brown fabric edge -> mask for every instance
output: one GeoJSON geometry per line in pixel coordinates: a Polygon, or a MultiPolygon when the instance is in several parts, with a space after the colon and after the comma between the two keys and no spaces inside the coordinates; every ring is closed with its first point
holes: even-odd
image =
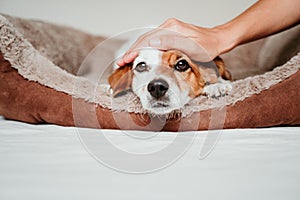
{"type": "Polygon", "coordinates": [[[0,114],[6,118],[35,124],[40,123],[44,123],[55,124],[65,126],[72,126],[92,128],[137,130],[160,131],[189,131],[213,129],[244,128],[267,127],[281,125],[295,125],[300,124],[300,104],[298,99],[300,95],[300,71],[291,76],[280,83],[275,85],[270,88],[248,98],[243,101],[225,107],[221,110],[208,110],[192,114],[191,116],[179,119],[168,120],[150,116],[146,114],[139,114],[124,112],[114,112],[95,104],[86,102],[82,99],[76,99],[67,94],[42,85],[36,82],[26,80],[16,70],[11,67],[9,62],[7,62],[0,53],[0,114]],[[220,113],[220,121],[218,118],[212,119],[212,111],[217,117],[220,113]]]}

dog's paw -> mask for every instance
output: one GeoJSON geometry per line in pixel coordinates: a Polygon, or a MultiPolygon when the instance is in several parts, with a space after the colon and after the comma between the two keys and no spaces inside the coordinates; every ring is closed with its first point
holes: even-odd
{"type": "Polygon", "coordinates": [[[231,90],[232,90],[232,86],[230,82],[222,80],[224,81],[220,82],[205,86],[204,89],[203,93],[210,97],[218,98],[226,95],[230,94],[231,90]]]}

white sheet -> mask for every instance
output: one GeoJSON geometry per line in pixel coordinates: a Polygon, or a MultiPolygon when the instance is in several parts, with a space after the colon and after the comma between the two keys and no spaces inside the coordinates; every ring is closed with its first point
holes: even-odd
{"type": "MultiPolygon", "coordinates": [[[[142,174],[137,175],[119,172],[111,169],[96,161],[87,151],[79,138],[78,130],[81,132],[99,134],[99,130],[81,129],[51,125],[33,125],[0,119],[0,199],[6,200],[11,199],[26,199],[30,200],[37,199],[69,199],[73,200],[82,199],[152,199],[198,199],[282,199],[300,199],[300,127],[284,127],[257,129],[245,129],[225,130],[221,132],[221,137],[214,149],[205,159],[199,160],[199,151],[207,133],[212,134],[217,132],[197,132],[195,141],[182,157],[170,166],[152,173],[142,174]]],[[[173,133],[161,133],[130,131],[125,132],[116,130],[101,130],[114,144],[129,151],[147,153],[168,146],[177,135],[173,133]],[[137,140],[129,139],[127,134],[139,134],[143,137],[153,135],[152,139],[137,140]]],[[[184,133],[186,138],[193,137],[193,132],[184,133]]]]}

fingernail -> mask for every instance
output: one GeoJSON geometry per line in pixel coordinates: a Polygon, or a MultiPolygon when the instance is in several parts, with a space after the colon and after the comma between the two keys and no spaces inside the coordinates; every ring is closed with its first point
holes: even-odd
{"type": "Polygon", "coordinates": [[[123,59],[126,63],[130,63],[137,55],[137,52],[133,51],[135,52],[131,52],[127,55],[124,56],[126,57],[123,57],[123,59]]]}
{"type": "Polygon", "coordinates": [[[131,54],[126,55],[123,59],[124,63],[129,63],[130,62],[132,58],[130,57],[132,57],[131,54]]]}
{"type": "Polygon", "coordinates": [[[124,65],[124,63],[123,59],[119,59],[117,62],[117,65],[121,66],[120,67],[124,65]]]}

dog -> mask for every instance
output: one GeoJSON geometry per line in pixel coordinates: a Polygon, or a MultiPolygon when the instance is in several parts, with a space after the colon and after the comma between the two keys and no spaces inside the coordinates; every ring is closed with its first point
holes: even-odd
{"type": "Polygon", "coordinates": [[[231,79],[231,73],[225,69],[225,65],[220,57],[215,58],[212,62],[204,63],[191,60],[187,55],[177,50],[160,51],[160,50],[150,48],[141,50],[133,62],[117,69],[107,78],[115,98],[131,90],[138,96],[144,109],[153,114],[161,115],[171,113],[172,111],[180,109],[192,99],[200,95],[205,95],[217,98],[229,94],[232,88],[230,81],[231,79]]]}

